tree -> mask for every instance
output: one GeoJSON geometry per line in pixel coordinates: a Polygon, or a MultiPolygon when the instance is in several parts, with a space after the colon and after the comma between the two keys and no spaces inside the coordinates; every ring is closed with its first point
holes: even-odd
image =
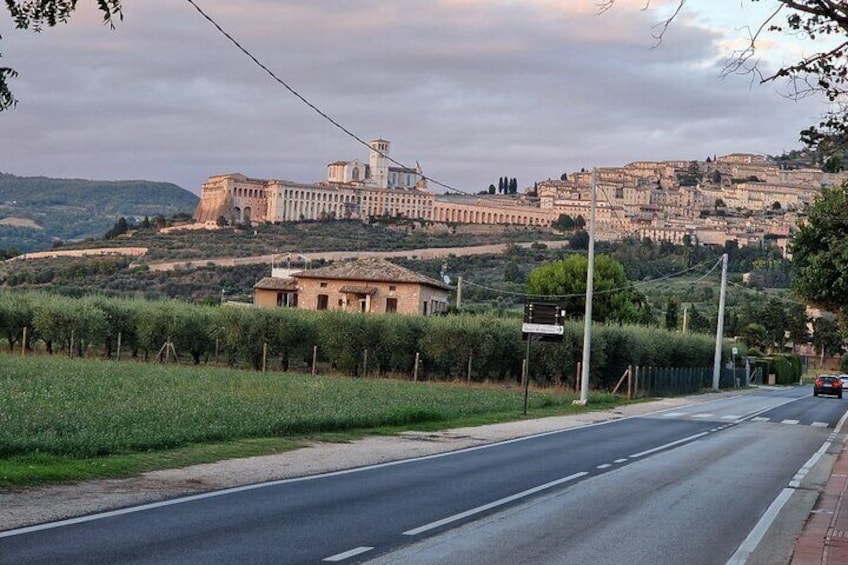
{"type": "Polygon", "coordinates": [[[783,305],[780,301],[774,299],[770,299],[767,304],[761,315],[761,320],[765,330],[766,341],[765,346],[771,352],[776,345],[778,352],[781,352],[786,338],[786,329],[788,326],[788,320],[783,305]]]}
{"type": "Polygon", "coordinates": [[[116,223],[103,235],[104,239],[112,239],[119,236],[124,234],[128,232],[129,227],[128,223],[125,217],[120,217],[116,223]]]}
{"type": "Polygon", "coordinates": [[[584,229],[586,225],[586,221],[583,217],[582,215],[578,215],[575,219],[575,227],[578,229],[584,229]]]}
{"type": "Polygon", "coordinates": [[[666,329],[671,330],[676,330],[678,325],[679,300],[675,297],[670,297],[668,300],[666,309],[665,324],[666,329]]]}
{"type": "Polygon", "coordinates": [[[848,268],[848,247],[844,244],[848,236],[848,217],[845,213],[848,208],[848,183],[844,183],[840,188],[825,188],[808,209],[807,221],[800,228],[790,247],[793,257],[792,261],[795,272],[793,283],[793,290],[808,303],[831,312],[845,313],[848,306],[848,278],[844,275],[848,268]]]}
{"type": "MultiPolygon", "coordinates": [[[[788,96],[796,100],[814,94],[823,95],[830,107],[823,115],[819,124],[810,126],[801,132],[801,140],[809,146],[817,146],[829,154],[848,146],[848,105],[845,101],[848,90],[848,59],[848,12],[844,2],[832,0],[773,0],[777,6],[747,39],[743,48],[734,52],[722,74],[750,74],[763,83],[784,80],[788,83],[788,96]],[[784,34],[794,43],[799,37],[808,39],[810,45],[824,46],[819,50],[805,50],[798,60],[785,64],[776,71],[763,73],[757,58],[758,46],[774,40],[764,35],[773,32],[784,34]]],[[[658,25],[655,37],[661,43],[665,32],[686,6],[688,0],[677,0],[668,17],[658,25]]],[[[598,4],[601,12],[611,9],[617,0],[603,0],[598,4]]]]}
{"type": "Polygon", "coordinates": [[[692,332],[709,333],[714,330],[709,320],[702,314],[698,310],[694,304],[692,304],[688,311],[688,327],[692,332]]]}
{"type": "Polygon", "coordinates": [[[569,231],[575,228],[575,223],[573,219],[567,214],[561,214],[552,224],[552,228],[562,231],[569,231]]]}
{"type": "Polygon", "coordinates": [[[496,189],[494,185],[495,184],[490,184],[488,188],[488,192],[491,196],[492,195],[496,193],[496,189]]]}
{"type": "Polygon", "coordinates": [[[740,338],[748,347],[763,350],[768,340],[766,328],[761,324],[751,323],[742,328],[740,338]]]}
{"type": "MultiPolygon", "coordinates": [[[[66,23],[77,6],[77,0],[6,0],[6,6],[17,29],[31,29],[37,32],[41,31],[44,27],[53,27],[60,23],[66,23]]],[[[17,102],[8,86],[8,80],[17,77],[17,72],[13,69],[6,67],[0,67],[0,111],[6,110],[14,106],[17,102]]],[[[97,0],[98,8],[103,15],[103,21],[113,29],[115,20],[122,20],[122,9],[120,0],[97,0]]]]}
{"type": "Polygon", "coordinates": [[[843,343],[838,327],[836,319],[830,316],[824,316],[813,320],[813,332],[812,341],[814,346],[822,357],[835,355],[841,352],[843,343]]]}
{"type": "Polygon", "coordinates": [[[590,238],[589,234],[583,229],[577,229],[572,235],[569,239],[569,246],[573,249],[583,250],[587,250],[589,246],[590,238]]]}
{"type": "Polygon", "coordinates": [[[824,171],[830,173],[837,173],[843,171],[845,167],[842,161],[839,156],[833,155],[825,161],[823,168],[824,171]]]}
{"type": "Polygon", "coordinates": [[[518,264],[515,260],[513,260],[506,264],[504,271],[504,281],[516,283],[524,283],[524,276],[518,264]]]}
{"type": "Polygon", "coordinates": [[[716,170],[713,171],[711,178],[712,183],[718,185],[722,184],[721,183],[722,177],[720,171],[716,170]]]}
{"type": "MultiPolygon", "coordinates": [[[[595,259],[593,310],[593,321],[600,322],[610,321],[635,323],[646,318],[644,311],[647,307],[643,296],[634,290],[627,279],[622,265],[607,255],[598,255],[595,259]]],[[[527,293],[539,297],[545,296],[565,303],[567,318],[581,318],[585,310],[586,277],[588,266],[588,260],[586,256],[574,254],[565,259],[546,264],[535,269],[528,276],[527,293]]]]}

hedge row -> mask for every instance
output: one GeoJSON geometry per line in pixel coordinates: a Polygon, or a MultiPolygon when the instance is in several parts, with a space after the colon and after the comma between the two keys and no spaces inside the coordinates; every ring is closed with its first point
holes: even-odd
{"type": "MultiPolygon", "coordinates": [[[[121,356],[153,361],[168,340],[183,362],[222,364],[260,369],[264,362],[273,370],[309,370],[316,345],[321,370],[355,376],[366,374],[414,375],[416,354],[420,360],[418,378],[461,380],[469,377],[477,381],[519,381],[527,344],[521,338],[521,320],[486,316],[454,315],[439,317],[355,314],[334,311],[314,312],[292,309],[262,309],[198,305],[175,301],[148,301],[95,296],[77,299],[46,294],[3,292],[0,296],[0,339],[5,339],[10,351],[44,349],[47,353],[115,358],[120,337],[121,356]],[[27,344],[20,343],[26,327],[27,344]]],[[[654,328],[623,326],[598,326],[593,329],[591,375],[593,388],[610,389],[628,366],[701,367],[713,365],[714,339],[707,335],[683,335],[654,328]]],[[[532,343],[529,367],[530,378],[540,384],[559,382],[572,385],[582,353],[583,323],[568,323],[562,343],[532,343]]]]}

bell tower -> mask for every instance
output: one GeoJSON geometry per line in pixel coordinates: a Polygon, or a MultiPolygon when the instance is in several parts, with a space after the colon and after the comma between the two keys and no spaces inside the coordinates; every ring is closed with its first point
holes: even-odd
{"type": "Polygon", "coordinates": [[[388,158],[390,147],[390,142],[382,139],[378,139],[370,142],[371,151],[370,156],[371,182],[379,188],[387,188],[388,184],[388,172],[389,174],[388,158]]]}

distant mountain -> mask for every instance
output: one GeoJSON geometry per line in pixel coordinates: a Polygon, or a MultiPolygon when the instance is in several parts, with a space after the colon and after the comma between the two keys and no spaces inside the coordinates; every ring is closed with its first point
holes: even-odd
{"type": "Polygon", "coordinates": [[[174,184],[142,180],[122,181],[102,181],[75,179],[56,179],[44,177],[20,177],[10,174],[0,173],[0,249],[15,248],[22,252],[49,249],[56,239],[66,241],[103,236],[120,217],[137,218],[163,216],[168,218],[180,213],[192,214],[197,206],[198,196],[174,184]]]}

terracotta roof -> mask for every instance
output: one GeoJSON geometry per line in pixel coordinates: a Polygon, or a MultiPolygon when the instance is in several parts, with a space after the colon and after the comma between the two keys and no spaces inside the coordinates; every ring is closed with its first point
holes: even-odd
{"type": "Polygon", "coordinates": [[[309,270],[293,274],[293,278],[344,280],[362,282],[372,281],[389,282],[400,282],[415,283],[450,291],[450,287],[441,282],[392,263],[380,258],[367,258],[358,260],[338,262],[328,266],[309,270]]]}
{"type": "Polygon", "coordinates": [[[340,292],[345,293],[357,294],[364,295],[364,294],[371,295],[377,292],[378,288],[374,287],[346,285],[340,289],[340,292]]]}
{"type": "Polygon", "coordinates": [[[265,277],[254,285],[254,289],[267,290],[286,290],[293,291],[297,290],[296,281],[292,278],[286,278],[286,279],[271,277],[265,277]]]}

